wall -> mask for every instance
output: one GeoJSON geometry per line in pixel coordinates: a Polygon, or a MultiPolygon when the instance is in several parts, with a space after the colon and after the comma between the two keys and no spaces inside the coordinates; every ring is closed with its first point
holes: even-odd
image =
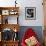
{"type": "Polygon", "coordinates": [[[37,35],[38,38],[41,43],[43,43],[43,36],[42,27],[40,26],[21,26],[20,28],[19,37],[20,41],[21,41],[23,37],[25,32],[26,32],[28,28],[32,28],[37,35]]]}
{"type": "Polygon", "coordinates": [[[42,26],[43,24],[43,13],[42,8],[43,8],[42,4],[42,0],[29,0],[31,1],[27,0],[22,0],[17,2],[20,2],[21,6],[20,11],[21,9],[20,14],[20,16],[19,20],[20,20],[20,24],[23,26],[42,26]],[[36,20],[25,20],[25,7],[36,7],[36,20]],[[21,18],[21,21],[20,19],[21,18]]]}
{"type": "MultiPolygon", "coordinates": [[[[19,17],[19,22],[20,26],[43,26],[44,22],[43,24],[43,11],[42,0],[20,0],[22,1],[18,0],[17,1],[19,8],[20,6],[19,13],[20,16],[19,17]],[[36,7],[36,20],[25,20],[25,7],[36,7]]],[[[6,0],[0,0],[0,6],[4,7],[4,6],[8,7],[6,6],[15,6],[15,5],[14,1],[16,0],[8,0],[10,1],[6,0]]]]}

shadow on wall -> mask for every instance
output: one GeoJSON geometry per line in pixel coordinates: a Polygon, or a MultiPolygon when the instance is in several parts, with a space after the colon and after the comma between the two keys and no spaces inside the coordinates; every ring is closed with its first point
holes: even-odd
{"type": "Polygon", "coordinates": [[[21,26],[20,28],[19,37],[20,41],[21,41],[24,35],[25,31],[29,28],[31,28],[35,31],[40,42],[43,43],[43,33],[42,26],[21,26]]]}

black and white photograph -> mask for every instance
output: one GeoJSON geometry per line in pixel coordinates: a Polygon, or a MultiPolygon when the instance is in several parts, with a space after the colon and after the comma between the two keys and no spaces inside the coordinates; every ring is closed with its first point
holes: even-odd
{"type": "Polygon", "coordinates": [[[36,8],[34,7],[26,7],[25,10],[25,17],[28,21],[28,19],[31,20],[35,20],[36,18],[36,8]]]}

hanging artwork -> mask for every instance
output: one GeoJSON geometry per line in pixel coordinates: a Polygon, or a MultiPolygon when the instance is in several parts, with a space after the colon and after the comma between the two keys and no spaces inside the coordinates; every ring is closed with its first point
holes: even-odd
{"type": "Polygon", "coordinates": [[[25,10],[25,17],[28,21],[28,19],[31,20],[35,20],[36,18],[36,8],[34,7],[26,7],[25,10]]]}

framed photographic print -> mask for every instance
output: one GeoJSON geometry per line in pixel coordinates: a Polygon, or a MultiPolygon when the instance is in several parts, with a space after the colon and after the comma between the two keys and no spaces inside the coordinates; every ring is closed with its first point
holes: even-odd
{"type": "Polygon", "coordinates": [[[36,18],[36,8],[34,7],[26,7],[25,10],[25,18],[28,20],[35,20],[36,18]]]}
{"type": "Polygon", "coordinates": [[[9,15],[9,10],[2,10],[2,15],[9,15]]]}

